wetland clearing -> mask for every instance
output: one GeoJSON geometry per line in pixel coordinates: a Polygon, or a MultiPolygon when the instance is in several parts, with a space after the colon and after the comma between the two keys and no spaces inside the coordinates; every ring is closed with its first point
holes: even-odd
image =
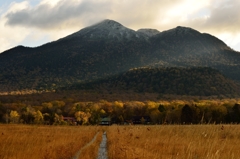
{"type": "Polygon", "coordinates": [[[217,159],[215,158],[227,159],[231,158],[236,159],[240,156],[239,148],[240,149],[240,125],[146,125],[124,126],[113,125],[113,126],[46,126],[26,125],[8,125],[0,125],[0,159],[23,159],[27,158],[38,159],[44,159],[48,158],[55,159],[72,159],[81,149],[81,153],[78,158],[94,159],[98,157],[100,145],[104,132],[107,139],[107,157],[110,159],[135,159],[158,158],[166,159],[171,158],[190,159],[194,158],[205,159],[217,159]]]}

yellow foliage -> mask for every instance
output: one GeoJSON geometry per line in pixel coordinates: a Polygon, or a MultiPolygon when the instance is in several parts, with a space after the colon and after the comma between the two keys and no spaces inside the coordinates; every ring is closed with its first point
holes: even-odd
{"type": "Polygon", "coordinates": [[[19,119],[19,115],[17,111],[15,111],[11,110],[10,115],[10,119],[12,123],[17,123],[19,119]]]}
{"type": "Polygon", "coordinates": [[[82,111],[77,111],[75,114],[75,116],[76,120],[80,122],[80,121],[84,124],[88,123],[88,121],[91,116],[91,115],[88,111],[87,113],[82,111]]]}

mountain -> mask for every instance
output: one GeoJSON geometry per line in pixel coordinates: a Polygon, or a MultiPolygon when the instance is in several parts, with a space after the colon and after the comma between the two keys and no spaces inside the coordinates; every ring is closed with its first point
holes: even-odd
{"type": "Polygon", "coordinates": [[[113,20],[104,20],[104,21],[82,29],[77,32],[53,42],[51,42],[35,48],[30,48],[22,46],[15,47],[0,54],[0,92],[7,91],[27,89],[39,89],[37,90],[53,89],[81,82],[87,82],[112,76],[117,74],[126,72],[130,69],[142,67],[149,67],[153,68],[164,67],[210,67],[218,70],[226,76],[234,80],[240,81],[240,68],[239,64],[240,58],[240,54],[230,48],[223,42],[210,34],[202,33],[190,28],[184,27],[178,27],[165,31],[160,32],[154,29],[140,29],[137,31],[132,30],[113,20]]]}
{"type": "Polygon", "coordinates": [[[218,71],[214,69],[206,67],[180,68],[174,67],[169,68],[143,68],[133,69],[121,74],[104,79],[92,82],[74,85],[68,89],[92,90],[104,92],[109,92],[114,93],[125,90],[133,92],[137,92],[141,93],[143,92],[164,94],[181,95],[202,96],[227,95],[231,96],[236,95],[240,93],[240,85],[225,77],[218,71]]]}

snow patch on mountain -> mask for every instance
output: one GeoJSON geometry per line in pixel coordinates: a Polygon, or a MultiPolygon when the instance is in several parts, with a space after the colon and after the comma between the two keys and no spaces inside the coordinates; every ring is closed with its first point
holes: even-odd
{"type": "Polygon", "coordinates": [[[195,35],[199,34],[197,35],[202,34],[196,30],[193,29],[188,27],[176,26],[178,27],[165,31],[164,31],[159,34],[166,35],[164,34],[173,35],[195,35]]]}
{"type": "Polygon", "coordinates": [[[145,29],[141,29],[137,30],[137,32],[142,33],[150,37],[160,33],[161,32],[156,29],[151,29],[143,28],[145,29]]]}
{"type": "Polygon", "coordinates": [[[117,22],[112,20],[108,20],[108,19],[101,22],[91,26],[85,28],[76,33],[73,34],[69,37],[76,37],[76,36],[85,38],[96,39],[109,39],[122,40],[141,39],[145,39],[147,38],[146,35],[140,34],[140,33],[128,28],[117,22]]]}

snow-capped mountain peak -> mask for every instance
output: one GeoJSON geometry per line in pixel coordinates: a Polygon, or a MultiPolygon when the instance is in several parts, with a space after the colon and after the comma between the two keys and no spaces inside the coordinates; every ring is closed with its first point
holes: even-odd
{"type": "Polygon", "coordinates": [[[128,40],[137,38],[141,38],[145,39],[146,37],[146,35],[140,34],[140,33],[128,28],[117,22],[112,20],[107,19],[102,21],[101,22],[85,28],[71,35],[71,37],[80,36],[84,38],[97,39],[107,39],[124,40],[128,40]]]}
{"type": "Polygon", "coordinates": [[[101,22],[94,25],[90,26],[90,28],[107,29],[107,30],[116,29],[121,29],[125,28],[123,25],[113,20],[106,19],[106,20],[101,21],[101,22]]]}

